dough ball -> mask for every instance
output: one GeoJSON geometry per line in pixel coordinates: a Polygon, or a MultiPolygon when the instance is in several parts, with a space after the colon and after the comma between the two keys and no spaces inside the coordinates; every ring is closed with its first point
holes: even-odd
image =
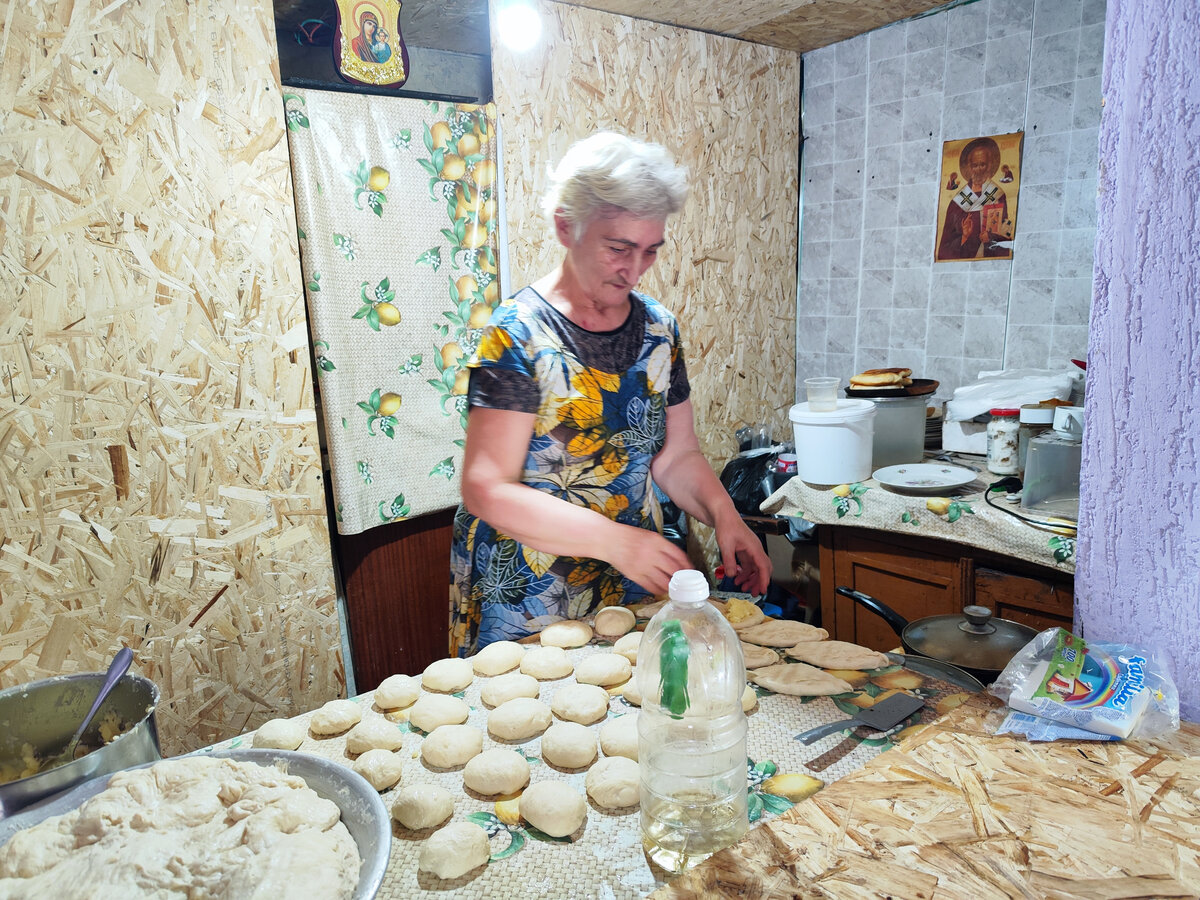
{"type": "Polygon", "coordinates": [[[361,721],[362,713],[361,707],[356,703],[347,699],[340,699],[327,702],[313,714],[309,724],[311,731],[317,735],[330,735],[339,734],[349,729],[361,721]]]}
{"type": "Polygon", "coordinates": [[[741,704],[744,711],[748,712],[754,708],[758,703],[758,699],[757,695],[751,686],[747,685],[744,690],[741,699],[741,704]]]}
{"type": "Polygon", "coordinates": [[[643,636],[643,632],[634,632],[625,635],[616,641],[613,648],[613,652],[620,654],[629,660],[631,664],[636,665],[639,647],[643,636]]]}
{"type": "Polygon", "coordinates": [[[421,745],[421,754],[424,761],[431,766],[439,768],[451,768],[463,765],[482,751],[483,735],[480,730],[470,725],[462,724],[449,724],[439,726],[426,736],[421,745]]]}
{"type": "Polygon", "coordinates": [[[513,669],[517,667],[526,651],[524,647],[518,643],[511,641],[498,641],[487,645],[474,656],[471,661],[475,673],[482,676],[495,676],[513,669]]]}
{"type": "Polygon", "coordinates": [[[575,679],[578,683],[605,686],[620,684],[630,679],[632,668],[627,658],[619,654],[606,652],[594,654],[582,660],[575,668],[575,679]]]}
{"type": "Polygon", "coordinates": [[[609,703],[609,695],[605,689],[595,685],[585,684],[570,684],[564,686],[555,693],[551,705],[552,711],[562,719],[586,725],[598,721],[607,714],[609,703]]]}
{"type": "Polygon", "coordinates": [[[402,772],[403,760],[401,756],[391,751],[380,749],[372,749],[366,751],[356,759],[353,765],[353,770],[362,776],[378,791],[383,791],[395,785],[400,779],[402,772]]]}
{"type": "Polygon", "coordinates": [[[636,616],[631,610],[622,606],[610,606],[602,609],[595,615],[593,628],[597,636],[611,640],[615,640],[631,631],[636,623],[636,616]]]}
{"type": "Polygon", "coordinates": [[[373,696],[375,704],[382,709],[392,709],[405,708],[412,705],[417,699],[420,693],[420,683],[418,679],[404,674],[396,674],[384,679],[376,689],[373,696]]]}
{"type": "Polygon", "coordinates": [[[635,675],[631,674],[630,680],[621,688],[621,696],[628,702],[633,705],[641,707],[642,703],[642,696],[635,675]]]}
{"type": "Polygon", "coordinates": [[[452,796],[449,791],[440,785],[424,784],[416,784],[403,787],[397,793],[391,809],[392,816],[405,827],[412,830],[421,830],[433,827],[443,822],[452,815],[454,806],[452,796]]]}
{"type": "Polygon", "coordinates": [[[529,764],[523,755],[514,750],[503,748],[491,748],[474,757],[467,763],[463,773],[464,786],[480,794],[488,796],[515,793],[528,783],[530,774],[529,764]]]}
{"type": "Polygon", "coordinates": [[[634,761],[638,761],[638,713],[630,713],[607,721],[600,729],[600,746],[607,757],[619,756],[628,758],[634,761]]]}
{"type": "Polygon", "coordinates": [[[565,648],[573,648],[583,646],[591,640],[593,633],[592,628],[584,622],[573,620],[552,623],[541,631],[539,637],[540,642],[543,646],[565,648]]]}
{"type": "Polygon", "coordinates": [[[551,837],[565,837],[580,829],[586,817],[586,802],[583,796],[560,781],[544,781],[531,785],[521,796],[519,802],[519,812],[526,822],[551,837]]]}
{"type": "Polygon", "coordinates": [[[468,659],[448,658],[435,661],[425,668],[421,678],[422,685],[426,690],[450,693],[461,691],[471,684],[474,678],[472,663],[468,659]]]}
{"type": "Polygon", "coordinates": [[[491,679],[484,685],[481,691],[481,701],[488,706],[495,708],[512,699],[519,697],[537,698],[541,687],[536,678],[521,672],[512,672],[491,679]]]}
{"type": "Polygon", "coordinates": [[[541,755],[546,762],[563,768],[574,769],[588,766],[597,758],[597,741],[595,733],[589,728],[576,722],[565,721],[553,723],[541,738],[541,755]]]}
{"type": "Polygon", "coordinates": [[[418,866],[419,870],[443,879],[454,879],[488,862],[491,854],[489,839],[485,830],[471,821],[452,822],[431,835],[426,841],[421,851],[418,866]]]}
{"type": "Polygon", "coordinates": [[[624,756],[612,756],[603,758],[590,768],[585,779],[585,787],[588,794],[596,805],[605,809],[615,809],[637,805],[639,801],[639,764],[624,756]]]}
{"type": "Polygon", "coordinates": [[[468,720],[470,709],[466,702],[457,697],[442,695],[424,695],[412,707],[409,717],[410,724],[426,733],[432,732],[437,727],[450,724],[462,724],[468,720]]]}
{"type": "Polygon", "coordinates": [[[296,750],[304,740],[306,733],[304,725],[292,719],[276,718],[266,722],[256,730],[253,739],[253,748],[296,750]]]}
{"type": "Polygon", "coordinates": [[[361,721],[350,730],[346,736],[346,748],[349,753],[359,754],[371,749],[382,749],[392,751],[399,749],[403,742],[403,734],[395,724],[379,717],[370,717],[361,721]]]}
{"type": "Polygon", "coordinates": [[[521,672],[540,680],[551,680],[566,677],[574,671],[574,667],[564,649],[557,647],[539,647],[527,652],[521,661],[520,668],[521,672]]]}
{"type": "Polygon", "coordinates": [[[526,740],[540,734],[548,728],[552,720],[550,708],[540,700],[530,698],[520,697],[505,702],[490,712],[487,725],[489,733],[494,737],[505,740],[518,741],[526,740]]]}

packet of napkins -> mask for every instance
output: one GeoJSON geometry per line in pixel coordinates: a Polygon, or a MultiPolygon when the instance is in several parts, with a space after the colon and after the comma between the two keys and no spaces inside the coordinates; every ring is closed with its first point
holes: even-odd
{"type": "MultiPolygon", "coordinates": [[[[1038,728],[1041,740],[1072,737],[1068,729],[1120,738],[1143,738],[1179,729],[1178,693],[1170,673],[1168,661],[1158,652],[1120,643],[1089,642],[1059,627],[1043,631],[1015,655],[989,690],[1014,710],[1062,725],[1062,729],[1038,728]]],[[[1019,730],[1026,734],[1027,729],[1012,727],[1003,730],[1019,730]]]]}

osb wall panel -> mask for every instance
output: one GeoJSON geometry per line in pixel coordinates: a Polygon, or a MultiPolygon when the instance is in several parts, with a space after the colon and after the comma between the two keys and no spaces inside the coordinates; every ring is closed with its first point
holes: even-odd
{"type": "Polygon", "coordinates": [[[744,423],[767,422],[781,439],[791,434],[787,413],[794,400],[799,57],[787,51],[542,0],[543,41],[534,51],[516,55],[493,40],[493,69],[504,161],[511,282],[515,290],[559,264],[563,252],[537,205],[546,187],[548,165],[558,160],[573,141],[606,128],[665,144],[690,171],[691,194],[686,209],[669,222],[667,244],[639,286],[678,315],[687,353],[697,431],[703,450],[717,470],[737,451],[734,430],[744,423]]]}
{"type": "Polygon", "coordinates": [[[0,17],[0,460],[0,688],[60,673],[101,670],[121,643],[135,649],[135,670],[157,682],[164,695],[157,715],[166,753],[191,749],[254,726],[271,716],[302,712],[345,691],[321,474],[270,2],[45,0],[33,6],[9,3],[0,17]]]}

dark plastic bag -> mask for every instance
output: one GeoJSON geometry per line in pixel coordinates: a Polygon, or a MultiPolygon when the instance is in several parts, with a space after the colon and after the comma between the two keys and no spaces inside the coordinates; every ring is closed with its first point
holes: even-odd
{"type": "Polygon", "coordinates": [[[760,505],[774,490],[773,475],[778,453],[770,451],[753,452],[732,458],[725,466],[720,477],[721,482],[729,494],[737,510],[744,515],[762,515],[760,505]]]}

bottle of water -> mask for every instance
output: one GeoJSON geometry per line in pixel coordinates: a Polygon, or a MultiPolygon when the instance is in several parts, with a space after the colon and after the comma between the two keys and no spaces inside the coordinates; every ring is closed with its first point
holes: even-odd
{"type": "Polygon", "coordinates": [[[649,621],[638,652],[637,683],[643,699],[638,724],[639,736],[640,794],[643,843],[650,858],[669,872],[682,872],[737,841],[748,831],[747,794],[746,718],[740,700],[746,684],[744,662],[739,640],[725,617],[708,602],[710,588],[702,572],[682,569],[671,578],[668,603],[649,621]]]}

